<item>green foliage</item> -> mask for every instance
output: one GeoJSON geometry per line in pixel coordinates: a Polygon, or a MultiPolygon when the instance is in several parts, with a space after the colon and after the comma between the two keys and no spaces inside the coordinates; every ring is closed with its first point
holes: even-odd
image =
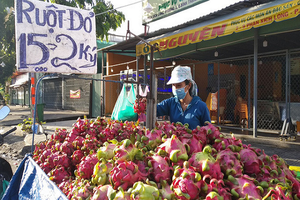
{"type": "MultiPolygon", "coordinates": [[[[15,23],[13,11],[14,4],[14,0],[0,0],[0,63],[5,63],[4,67],[0,67],[0,84],[4,84],[13,73],[16,69],[15,65],[16,61],[15,42],[15,23]]],[[[104,39],[108,40],[108,30],[115,30],[120,27],[125,18],[124,14],[115,10],[112,4],[103,0],[44,0],[45,1],[51,3],[55,3],[72,7],[75,7],[83,9],[88,9],[92,8],[94,10],[95,14],[99,13],[106,12],[106,13],[96,16],[96,32],[97,38],[104,39]]]]}
{"type": "MultiPolygon", "coordinates": [[[[31,118],[26,118],[28,119],[24,119],[22,123],[21,123],[17,125],[22,128],[20,129],[26,132],[31,133],[34,131],[32,131],[33,119],[31,118]]],[[[46,124],[46,122],[41,122],[38,124],[46,124]]]]}
{"type": "Polygon", "coordinates": [[[12,12],[14,4],[14,2],[9,0],[1,0],[0,3],[0,57],[0,64],[4,63],[5,65],[4,67],[0,65],[0,84],[4,85],[5,83],[15,70],[15,64],[16,60],[15,51],[15,43],[14,16],[12,12]]]}

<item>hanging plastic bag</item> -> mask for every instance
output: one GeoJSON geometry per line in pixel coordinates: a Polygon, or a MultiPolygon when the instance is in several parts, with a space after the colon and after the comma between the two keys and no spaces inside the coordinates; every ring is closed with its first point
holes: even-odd
{"type": "Polygon", "coordinates": [[[128,121],[136,121],[137,119],[137,115],[138,114],[134,113],[134,104],[136,97],[134,89],[133,84],[132,84],[129,92],[127,96],[126,85],[124,84],[121,92],[118,98],[113,111],[111,119],[112,118],[113,120],[128,121]]]}

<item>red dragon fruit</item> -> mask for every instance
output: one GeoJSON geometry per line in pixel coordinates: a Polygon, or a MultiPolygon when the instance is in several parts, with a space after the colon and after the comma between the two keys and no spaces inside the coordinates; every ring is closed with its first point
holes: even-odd
{"type": "Polygon", "coordinates": [[[160,183],[160,181],[164,180],[169,182],[171,177],[171,173],[170,173],[173,169],[173,168],[169,166],[168,159],[169,158],[164,158],[156,154],[149,157],[148,165],[150,168],[150,176],[153,177],[151,180],[155,180],[158,183],[160,183]]]}
{"type": "Polygon", "coordinates": [[[61,143],[63,142],[68,134],[67,130],[65,129],[63,129],[57,128],[54,133],[54,134],[51,135],[51,139],[55,141],[57,141],[61,143]]]}
{"type": "Polygon", "coordinates": [[[48,162],[43,162],[45,163],[40,163],[39,165],[42,170],[47,174],[54,168],[51,166],[50,165],[48,162]]]}
{"type": "Polygon", "coordinates": [[[228,148],[224,150],[218,152],[216,159],[220,164],[221,169],[222,171],[226,176],[231,175],[235,177],[239,177],[242,176],[243,172],[243,168],[242,164],[239,159],[240,159],[240,155],[237,153],[232,151],[232,150],[228,148]]]}
{"type": "Polygon", "coordinates": [[[53,158],[53,166],[58,166],[60,165],[67,169],[70,169],[71,165],[71,161],[67,154],[59,152],[58,152],[57,156],[53,158]]]}
{"type": "Polygon", "coordinates": [[[72,184],[73,180],[71,176],[69,179],[64,179],[59,185],[58,183],[58,188],[67,196],[68,196],[70,192],[72,187],[72,184]]]}
{"type": "Polygon", "coordinates": [[[74,151],[74,147],[73,147],[72,143],[68,142],[69,141],[65,141],[61,144],[60,149],[60,151],[65,153],[69,156],[70,156],[72,155],[74,151]]]}
{"type": "Polygon", "coordinates": [[[205,146],[202,152],[194,153],[191,157],[188,162],[189,162],[191,166],[195,167],[197,172],[199,172],[202,176],[206,175],[210,175],[212,177],[210,178],[215,178],[219,180],[219,179],[223,179],[224,174],[221,171],[220,164],[219,166],[219,161],[217,161],[211,156],[212,148],[208,145],[206,146],[205,146]]]}
{"type": "Polygon", "coordinates": [[[134,112],[138,114],[139,115],[143,113],[146,113],[146,100],[147,102],[146,98],[138,98],[135,100],[134,107],[134,112]]]}
{"type": "Polygon", "coordinates": [[[84,156],[84,153],[80,150],[75,150],[71,156],[71,161],[73,165],[73,166],[77,166],[81,161],[84,156]]]}
{"type": "Polygon", "coordinates": [[[192,134],[197,136],[197,137],[201,142],[203,147],[206,146],[207,142],[207,136],[206,132],[202,129],[200,128],[202,127],[198,126],[196,128],[192,130],[192,134]]]}
{"type": "Polygon", "coordinates": [[[249,175],[253,174],[257,174],[261,172],[260,165],[261,165],[261,161],[259,160],[257,154],[251,149],[246,149],[248,148],[244,149],[243,149],[239,152],[241,161],[243,163],[244,167],[244,173],[248,174],[249,175]]]}
{"type": "Polygon", "coordinates": [[[73,142],[72,142],[74,149],[78,149],[77,150],[82,148],[83,144],[83,142],[85,139],[85,138],[81,136],[77,136],[73,142]]]}
{"type": "Polygon", "coordinates": [[[58,166],[54,168],[47,174],[49,176],[50,180],[51,180],[57,184],[60,184],[62,181],[70,178],[70,174],[69,172],[65,170],[65,168],[61,166],[58,166]]]}
{"type": "Polygon", "coordinates": [[[201,175],[195,171],[193,167],[189,166],[188,162],[187,161],[183,163],[184,168],[179,168],[174,171],[173,180],[171,187],[173,190],[177,198],[185,200],[189,199],[193,200],[194,199],[198,199],[201,189],[202,186],[201,175]]]}
{"type": "Polygon", "coordinates": [[[178,139],[176,135],[172,135],[172,137],[171,138],[163,139],[164,143],[159,146],[158,145],[157,151],[158,155],[165,156],[163,155],[168,155],[170,159],[173,163],[181,165],[181,163],[182,163],[188,159],[188,157],[186,149],[183,143],[178,139]]]}
{"type": "Polygon", "coordinates": [[[72,192],[72,200],[75,199],[73,200],[77,200],[90,199],[92,197],[93,193],[93,186],[91,186],[89,181],[88,180],[84,180],[83,182],[77,185],[79,187],[74,188],[74,190],[72,192]]]}
{"type": "Polygon", "coordinates": [[[229,148],[233,151],[238,152],[240,151],[243,145],[242,144],[241,140],[236,139],[232,134],[232,137],[230,138],[226,138],[220,137],[219,139],[215,139],[214,141],[213,148],[214,148],[218,151],[225,150],[223,149],[229,148]]]}
{"type": "Polygon", "coordinates": [[[161,144],[162,142],[163,131],[161,130],[154,129],[150,131],[148,129],[146,132],[144,137],[143,135],[141,139],[142,141],[146,146],[149,150],[154,150],[157,146],[161,144]]]}
{"type": "Polygon", "coordinates": [[[100,141],[98,141],[96,137],[93,137],[89,135],[86,135],[86,137],[82,143],[83,144],[81,148],[81,150],[85,152],[85,153],[89,153],[93,151],[97,151],[98,147],[102,144],[100,141]]]}
{"type": "Polygon", "coordinates": [[[186,146],[188,150],[187,152],[189,156],[197,152],[201,152],[203,148],[202,142],[200,137],[195,134],[185,134],[178,137],[181,142],[186,146]]]}
{"type": "Polygon", "coordinates": [[[228,188],[226,188],[223,180],[218,180],[214,178],[212,179],[211,180],[209,175],[205,175],[202,180],[205,184],[206,185],[201,188],[203,188],[200,194],[201,195],[205,196],[206,194],[206,199],[216,199],[231,200],[232,195],[230,193],[228,188]]]}
{"type": "Polygon", "coordinates": [[[165,133],[163,134],[166,134],[168,139],[170,137],[174,134],[177,135],[176,133],[177,129],[175,125],[172,123],[165,121],[161,123],[156,123],[156,128],[154,129],[161,130],[165,133]]]}
{"type": "Polygon", "coordinates": [[[85,115],[83,119],[79,118],[77,119],[76,123],[73,124],[73,128],[76,129],[80,134],[81,132],[81,136],[85,136],[84,131],[85,133],[86,129],[87,131],[90,125],[89,121],[85,115]]]}
{"type": "Polygon", "coordinates": [[[36,155],[40,156],[40,154],[42,154],[46,147],[46,146],[45,142],[41,142],[35,145],[34,155],[36,155]]]}
{"type": "Polygon", "coordinates": [[[143,173],[139,171],[138,167],[139,166],[134,163],[130,161],[126,161],[122,162],[118,162],[118,164],[111,170],[109,179],[114,189],[119,189],[117,188],[122,187],[123,190],[127,190],[130,186],[131,188],[135,182],[140,181],[145,181],[147,177],[147,174],[143,174],[143,173]]]}
{"type": "Polygon", "coordinates": [[[224,137],[223,134],[220,133],[220,127],[216,127],[212,124],[208,122],[207,121],[207,125],[201,127],[201,131],[205,132],[207,135],[208,143],[213,143],[215,139],[219,139],[220,137],[224,137]]]}
{"type": "Polygon", "coordinates": [[[90,179],[93,172],[94,167],[98,161],[98,159],[96,153],[92,154],[90,154],[83,158],[83,160],[78,164],[77,168],[77,172],[74,174],[84,179],[90,179]]]}
{"type": "Polygon", "coordinates": [[[41,157],[38,157],[36,158],[42,162],[45,162],[46,160],[52,153],[51,149],[47,149],[47,147],[40,156],[41,157]]]}
{"type": "Polygon", "coordinates": [[[231,191],[231,195],[232,194],[234,198],[246,198],[250,200],[262,199],[261,195],[263,194],[263,188],[260,186],[256,186],[254,182],[255,179],[248,176],[249,175],[244,174],[244,175],[238,178],[234,178],[234,177],[230,175],[228,177],[228,181],[225,183],[230,187],[231,191]]]}

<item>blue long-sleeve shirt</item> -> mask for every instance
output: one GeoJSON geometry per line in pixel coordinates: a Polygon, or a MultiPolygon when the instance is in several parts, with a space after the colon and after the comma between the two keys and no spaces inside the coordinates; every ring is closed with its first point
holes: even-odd
{"type": "Polygon", "coordinates": [[[211,122],[210,115],[208,109],[206,105],[198,96],[194,96],[192,100],[184,112],[183,110],[180,103],[178,99],[174,97],[164,100],[160,103],[157,106],[157,116],[169,116],[171,122],[180,122],[184,124],[188,122],[190,130],[191,129],[195,129],[198,125],[203,126],[206,121],[207,121],[211,122]]]}

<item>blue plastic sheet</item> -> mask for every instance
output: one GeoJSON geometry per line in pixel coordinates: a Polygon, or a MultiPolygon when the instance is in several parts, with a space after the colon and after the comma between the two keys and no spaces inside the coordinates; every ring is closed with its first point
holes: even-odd
{"type": "Polygon", "coordinates": [[[29,155],[26,155],[18,168],[16,172],[13,176],[7,189],[2,199],[3,200],[33,200],[37,199],[42,200],[67,200],[67,198],[63,192],[57,187],[55,183],[51,181],[47,175],[44,172],[35,162],[29,155]]]}

